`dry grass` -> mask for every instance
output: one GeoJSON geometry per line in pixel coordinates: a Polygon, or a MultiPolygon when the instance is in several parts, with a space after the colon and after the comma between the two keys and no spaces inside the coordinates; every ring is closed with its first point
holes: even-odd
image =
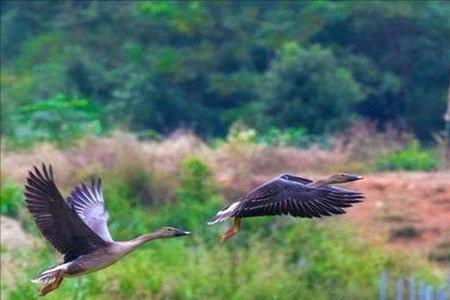
{"type": "Polygon", "coordinates": [[[381,155],[394,151],[402,149],[407,143],[413,139],[413,135],[407,132],[401,131],[392,126],[386,126],[383,131],[380,131],[375,123],[367,121],[362,121],[354,124],[354,125],[335,137],[333,146],[334,152],[351,159],[356,160],[370,160],[381,155]]]}
{"type": "Polygon", "coordinates": [[[137,172],[141,174],[148,173],[155,184],[150,196],[146,197],[150,203],[156,199],[160,201],[170,201],[174,199],[173,190],[177,183],[181,161],[188,156],[197,156],[209,164],[227,199],[233,198],[241,192],[248,189],[270,177],[283,173],[292,173],[315,178],[335,172],[352,172],[359,173],[367,171],[367,162],[380,154],[397,149],[407,140],[407,136],[393,129],[388,129],[383,133],[378,133],[374,124],[361,122],[336,137],[332,147],[326,150],[313,146],[307,149],[301,149],[290,147],[266,147],[255,144],[238,133],[236,137],[228,138],[226,142],[217,147],[211,147],[192,133],[179,130],[161,142],[140,142],[133,134],[117,131],[111,137],[95,138],[84,138],[71,148],[59,149],[49,144],[41,144],[26,152],[14,152],[2,151],[2,173],[23,183],[28,170],[32,164],[50,163],[54,165],[59,183],[66,187],[76,184],[80,179],[84,180],[93,174],[120,174],[126,179],[137,172]]]}
{"type": "Polygon", "coordinates": [[[2,152],[2,174],[24,183],[30,166],[45,163],[53,164],[57,177],[58,184],[66,191],[81,180],[86,180],[95,173],[104,177],[108,174],[116,175],[131,186],[142,187],[139,196],[147,203],[158,201],[174,201],[174,191],[179,179],[181,161],[188,156],[197,156],[209,165],[226,198],[233,199],[243,191],[249,189],[273,176],[283,173],[301,174],[305,176],[319,177],[337,171],[351,171],[355,169],[349,158],[348,154],[333,150],[322,150],[317,148],[301,149],[285,147],[266,147],[241,140],[229,140],[215,149],[190,132],[177,132],[160,142],[140,142],[132,133],[116,132],[110,137],[81,139],[73,148],[59,149],[49,144],[41,144],[26,152],[2,152]]]}
{"type": "Polygon", "coordinates": [[[59,167],[63,181],[69,178],[73,178],[73,169],[86,168],[112,170],[120,163],[128,163],[135,160],[149,170],[172,174],[179,172],[179,162],[185,157],[195,155],[208,162],[218,175],[218,179],[231,177],[244,179],[251,174],[271,175],[283,172],[322,174],[338,171],[360,171],[361,165],[366,164],[383,154],[401,149],[414,137],[409,134],[388,126],[381,132],[376,124],[368,121],[361,121],[334,137],[329,148],[325,150],[313,145],[309,148],[305,149],[281,146],[275,147],[266,147],[253,143],[252,137],[256,132],[245,128],[232,129],[225,142],[216,148],[210,147],[202,140],[191,132],[184,130],[178,130],[164,140],[156,142],[139,142],[135,135],[117,130],[111,137],[95,138],[85,138],[79,141],[76,146],[69,149],[60,150],[49,144],[41,144],[26,152],[8,152],[2,148],[2,168],[8,173],[19,179],[23,179],[30,165],[41,162],[51,162],[59,167]]]}
{"type": "Polygon", "coordinates": [[[321,150],[316,148],[304,149],[299,149],[284,147],[271,148],[249,143],[248,144],[226,143],[216,149],[210,147],[195,135],[188,133],[177,133],[160,142],[141,142],[132,134],[121,132],[116,132],[111,137],[97,138],[87,138],[80,140],[76,146],[68,149],[59,149],[49,144],[41,144],[26,152],[2,151],[2,173],[23,183],[30,166],[42,163],[53,163],[58,179],[65,186],[72,185],[89,173],[97,173],[103,171],[122,171],[128,168],[143,168],[149,171],[162,181],[178,174],[181,161],[188,156],[197,156],[206,161],[212,168],[218,181],[223,182],[242,180],[244,184],[256,175],[266,177],[285,172],[309,174],[325,173],[345,169],[345,156],[335,151],[321,150]]]}

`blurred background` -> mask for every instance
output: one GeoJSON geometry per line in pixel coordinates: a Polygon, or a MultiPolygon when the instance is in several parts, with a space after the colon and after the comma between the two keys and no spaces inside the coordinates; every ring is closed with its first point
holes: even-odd
{"type": "Polygon", "coordinates": [[[274,1],[1,1],[1,299],[36,299],[37,287],[28,280],[59,258],[43,240],[23,204],[23,183],[32,164],[51,163],[64,196],[76,184],[95,175],[103,178],[112,235],[119,240],[128,239],[166,224],[194,231],[191,238],[155,241],[106,270],[77,279],[68,279],[48,299],[404,299],[449,299],[450,229],[450,174],[449,170],[450,100],[450,3],[443,1],[348,1],[274,1]],[[205,223],[217,210],[270,177],[287,172],[316,179],[336,172],[350,172],[365,176],[364,180],[346,186],[365,193],[368,200],[350,209],[348,215],[318,220],[295,219],[290,217],[254,218],[245,223],[239,235],[225,245],[218,241],[227,224],[211,227],[205,223]]]}

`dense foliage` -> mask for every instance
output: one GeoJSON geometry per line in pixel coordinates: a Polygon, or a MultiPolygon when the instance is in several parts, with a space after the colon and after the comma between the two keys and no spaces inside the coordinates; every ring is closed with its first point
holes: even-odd
{"type": "MultiPolygon", "coordinates": [[[[2,1],[1,6],[1,106],[1,134],[22,139],[42,117],[35,112],[29,117],[20,113],[50,99],[64,99],[70,104],[65,110],[70,116],[72,109],[82,114],[72,118],[82,120],[83,128],[95,133],[106,127],[125,126],[133,130],[166,133],[180,127],[190,128],[205,136],[223,136],[233,122],[240,121],[264,131],[274,127],[287,128],[304,128],[308,133],[321,134],[335,131],[362,117],[377,121],[380,127],[390,123],[399,128],[411,130],[421,139],[430,139],[432,133],[441,130],[450,65],[450,48],[448,44],[450,4],[444,1],[408,2],[284,1],[150,1],[2,1]],[[93,124],[92,115],[71,105],[77,99],[82,99],[99,108],[93,124]]],[[[71,135],[71,119],[65,124],[65,114],[60,121],[50,113],[46,126],[67,127],[66,132],[71,135]]],[[[39,129],[39,138],[52,139],[52,133],[46,134],[39,129]]]]}
{"type": "Polygon", "coordinates": [[[12,124],[21,124],[14,128],[12,141],[18,146],[24,146],[43,141],[54,141],[63,144],[71,143],[76,139],[86,135],[99,134],[102,132],[102,125],[99,120],[100,116],[99,108],[95,106],[89,101],[85,99],[69,99],[62,95],[55,95],[54,97],[23,105],[15,111],[8,115],[8,118],[12,124]]]}

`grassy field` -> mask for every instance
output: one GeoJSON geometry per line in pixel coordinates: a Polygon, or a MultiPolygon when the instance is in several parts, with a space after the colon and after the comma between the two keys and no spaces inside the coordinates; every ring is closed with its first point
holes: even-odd
{"type": "MultiPolygon", "coordinates": [[[[386,239],[380,236],[361,233],[359,219],[343,216],[320,220],[305,220],[288,217],[266,218],[255,218],[245,222],[241,233],[227,244],[222,244],[218,238],[228,225],[207,226],[206,221],[225,203],[259,182],[282,172],[290,172],[318,178],[322,174],[338,171],[373,172],[376,158],[352,151],[311,149],[303,150],[281,147],[263,147],[253,143],[244,136],[238,135],[213,146],[208,146],[192,135],[181,135],[159,142],[140,142],[130,135],[118,134],[110,138],[81,140],[76,146],[61,150],[44,143],[24,152],[2,152],[2,169],[1,212],[19,221],[26,234],[25,240],[39,240],[40,236],[28,213],[23,209],[22,188],[27,169],[40,162],[53,163],[58,183],[66,196],[74,184],[95,174],[103,178],[106,204],[110,212],[110,227],[113,237],[118,240],[128,239],[165,225],[180,227],[193,232],[191,237],[151,242],[108,269],[79,278],[65,280],[61,288],[48,296],[48,299],[373,299],[377,297],[379,273],[386,271],[394,276],[411,276],[434,285],[444,282],[445,268],[429,262],[425,256],[401,250],[386,249],[386,239]]],[[[58,256],[44,243],[14,243],[2,240],[2,299],[37,299],[36,287],[29,279],[54,263],[58,256]]],[[[377,155],[387,157],[380,151],[377,155]]]]}

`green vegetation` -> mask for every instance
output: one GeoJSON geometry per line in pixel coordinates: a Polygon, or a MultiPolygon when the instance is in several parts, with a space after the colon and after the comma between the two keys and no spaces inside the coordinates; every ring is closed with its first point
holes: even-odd
{"type": "Polygon", "coordinates": [[[204,204],[211,200],[211,198],[217,197],[218,191],[213,182],[211,177],[212,173],[206,164],[200,159],[196,157],[188,157],[182,161],[182,172],[180,178],[180,185],[176,193],[177,199],[182,202],[185,202],[186,204],[198,202],[204,204]]]}
{"type": "Polygon", "coordinates": [[[7,180],[2,177],[0,187],[0,200],[1,198],[0,207],[0,214],[14,217],[18,215],[19,210],[23,204],[23,196],[22,187],[14,182],[7,180]]]}
{"type": "Polygon", "coordinates": [[[175,224],[179,224],[183,227],[203,235],[208,233],[214,232],[206,228],[206,223],[212,215],[211,213],[217,210],[223,202],[223,199],[219,192],[218,188],[212,180],[211,176],[212,174],[208,166],[197,157],[188,157],[182,161],[179,187],[176,190],[177,207],[169,209],[174,213],[169,219],[166,219],[166,223],[175,224]]]}
{"type": "Polygon", "coordinates": [[[302,148],[307,148],[313,146],[318,146],[326,148],[330,148],[331,142],[331,136],[325,135],[319,135],[309,134],[306,129],[302,127],[296,128],[288,128],[280,129],[276,127],[272,127],[265,131],[257,134],[255,138],[255,142],[259,144],[273,146],[290,146],[302,148]]]}
{"type": "Polygon", "coordinates": [[[181,127],[190,129],[205,138],[224,137],[233,123],[242,122],[261,133],[277,129],[304,128],[309,134],[328,135],[341,130],[360,118],[377,122],[379,130],[391,125],[402,130],[409,129],[422,141],[432,141],[433,134],[442,130],[450,62],[450,49],[448,45],[450,4],[444,1],[409,2],[385,1],[354,2],[350,1],[240,1],[236,2],[180,1],[120,1],[61,2],[41,1],[4,1],[1,5],[1,91],[1,135],[13,140],[9,145],[20,145],[35,141],[62,139],[71,140],[75,135],[103,133],[108,128],[128,128],[143,137],[152,138],[169,133],[181,127]],[[83,99],[86,108],[81,108],[77,99],[83,99]],[[61,109],[60,102],[68,102],[61,109]],[[72,127],[75,121],[79,128],[72,127]]]}
{"type": "Polygon", "coordinates": [[[11,126],[5,127],[5,133],[12,144],[9,146],[21,147],[33,145],[34,143],[46,141],[55,142],[61,145],[71,145],[78,138],[88,135],[99,135],[102,131],[102,126],[99,120],[100,112],[99,108],[91,102],[85,99],[71,99],[59,94],[51,98],[40,101],[22,105],[18,110],[5,117],[11,126]]]}
{"type": "Polygon", "coordinates": [[[364,98],[361,85],[355,80],[351,71],[338,64],[336,56],[331,49],[324,49],[316,45],[309,48],[303,48],[291,41],[285,45],[266,73],[263,80],[265,84],[261,86],[261,112],[263,127],[275,126],[280,129],[301,124],[314,134],[329,132],[334,132],[338,129],[350,125],[355,116],[354,112],[357,103],[364,98]]]}
{"type": "MultiPolygon", "coordinates": [[[[319,221],[315,220],[301,220],[290,218],[255,218],[245,223],[240,234],[228,244],[222,244],[218,238],[227,225],[208,227],[205,223],[221,203],[221,197],[212,179],[208,166],[197,157],[188,157],[182,161],[182,168],[176,194],[177,202],[173,204],[139,204],[139,194],[130,193],[131,186],[111,184],[112,176],[105,183],[105,197],[111,216],[110,226],[113,236],[119,239],[126,239],[167,224],[193,230],[192,237],[179,239],[156,241],[135,252],[110,268],[79,278],[65,280],[62,288],[49,295],[48,299],[127,299],[131,298],[157,299],[273,299],[372,299],[377,297],[377,282],[380,271],[387,270],[394,275],[414,275],[437,285],[439,280],[426,265],[413,257],[393,255],[385,252],[375,244],[365,241],[356,235],[353,229],[338,220],[319,221]]],[[[15,274],[18,286],[2,286],[7,290],[7,299],[37,299],[36,286],[28,281],[30,276],[53,264],[54,260],[47,247],[10,253],[6,249],[2,255],[12,256],[13,261],[22,261],[33,254],[33,260],[27,260],[27,265],[15,274]]]]}
{"type": "Polygon", "coordinates": [[[429,151],[421,150],[419,142],[411,142],[405,149],[388,154],[380,158],[376,163],[377,169],[382,170],[405,170],[409,171],[420,170],[428,171],[436,169],[438,163],[438,159],[434,153],[429,151]]]}

